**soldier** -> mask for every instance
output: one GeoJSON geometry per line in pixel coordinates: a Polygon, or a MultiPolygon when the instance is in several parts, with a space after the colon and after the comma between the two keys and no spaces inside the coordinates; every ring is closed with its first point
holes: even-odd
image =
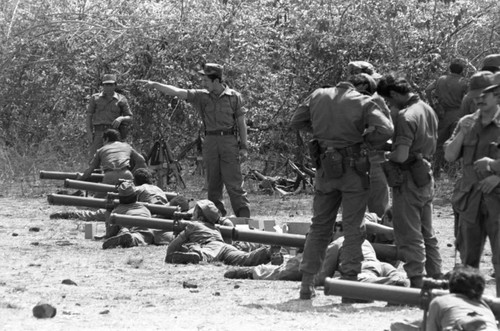
{"type": "Polygon", "coordinates": [[[245,252],[227,243],[225,243],[220,232],[215,226],[217,223],[229,226],[230,223],[224,223],[224,219],[221,218],[220,212],[210,200],[198,200],[193,212],[193,221],[168,245],[165,261],[168,263],[181,264],[219,261],[231,265],[253,266],[269,262],[275,251],[279,251],[280,247],[274,248],[263,246],[251,252],[245,252]]]}
{"type": "Polygon", "coordinates": [[[457,247],[460,253],[463,264],[478,268],[487,235],[491,244],[492,254],[492,261],[495,271],[497,297],[500,296],[500,228],[500,196],[499,191],[500,177],[488,166],[489,162],[483,162],[484,158],[496,159],[500,156],[497,144],[500,140],[500,74],[485,73],[483,78],[490,81],[490,87],[484,89],[481,95],[475,99],[478,109],[475,113],[465,116],[461,118],[453,135],[445,144],[445,158],[449,161],[454,161],[462,157],[463,169],[463,176],[456,184],[453,200],[454,209],[458,212],[458,228],[457,247]]]}
{"type": "Polygon", "coordinates": [[[405,79],[393,77],[389,75],[382,78],[377,87],[377,92],[386,99],[387,103],[399,109],[395,123],[395,131],[393,139],[392,152],[388,153],[388,161],[383,166],[388,176],[389,186],[393,187],[393,219],[395,242],[405,261],[404,268],[411,282],[412,287],[421,287],[425,273],[430,277],[442,277],[441,266],[442,262],[438,247],[438,242],[432,224],[432,204],[434,184],[430,162],[428,161],[435,151],[436,145],[438,119],[432,108],[421,100],[416,94],[412,93],[410,85],[405,79]]]}
{"type": "MultiPolygon", "coordinates": [[[[132,160],[136,168],[143,168],[147,167],[144,157],[140,154],[128,144],[120,141],[120,133],[114,129],[106,129],[102,135],[104,146],[98,149],[90,163],[89,167],[83,173],[79,173],[77,177],[78,180],[87,180],[95,169],[100,168],[104,171],[104,175],[102,183],[115,185],[118,184],[120,179],[124,179],[133,180],[133,175],[131,171],[131,162],[132,160]]],[[[103,193],[94,195],[97,197],[104,197],[106,193],[103,193]]]]}
{"type": "MultiPolygon", "coordinates": [[[[370,212],[375,212],[380,218],[389,207],[389,189],[386,178],[381,168],[381,164],[384,160],[383,155],[381,152],[386,146],[385,141],[383,145],[377,146],[371,146],[374,148],[369,152],[370,170],[370,192],[367,207],[370,212]]],[[[350,75],[360,72],[358,81],[353,84],[360,93],[371,96],[373,102],[377,104],[389,120],[392,121],[390,111],[382,97],[376,93],[376,82],[381,76],[375,72],[370,63],[362,61],[350,62],[348,66],[350,75]]]]}
{"type": "Polygon", "coordinates": [[[450,73],[442,76],[427,86],[425,92],[427,99],[432,107],[436,112],[438,116],[438,134],[436,150],[434,156],[433,173],[436,178],[440,176],[440,173],[444,165],[443,146],[444,142],[450,137],[460,116],[460,109],[461,103],[468,89],[468,82],[463,76],[465,65],[460,59],[454,59],[449,66],[450,73]],[[434,103],[434,96],[438,100],[434,103]]]}
{"type": "Polygon", "coordinates": [[[243,178],[239,161],[243,162],[248,158],[247,145],[247,128],[245,116],[247,110],[243,109],[241,94],[223,84],[223,65],[208,63],[199,72],[202,76],[202,89],[183,89],[173,86],[150,81],[146,81],[147,85],[152,87],[168,95],[184,99],[193,104],[200,114],[205,130],[205,136],[202,152],[207,171],[208,189],[208,197],[218,208],[223,216],[227,214],[222,200],[223,194],[223,187],[225,186],[230,199],[234,214],[238,217],[250,217],[249,203],[246,192],[243,187],[243,178]]]}
{"type": "Polygon", "coordinates": [[[500,71],[500,54],[490,54],[485,57],[483,61],[482,67],[481,71],[490,71],[491,73],[495,73],[499,71],[500,71]]]}
{"type": "Polygon", "coordinates": [[[95,153],[103,144],[102,135],[105,130],[109,128],[113,128],[119,131],[122,140],[126,140],[132,118],[132,113],[126,97],[116,92],[117,85],[116,80],[116,75],[111,74],[107,74],[103,76],[102,86],[104,91],[92,95],[87,110],[87,132],[91,146],[90,149],[90,157],[92,157],[95,153]]]}
{"type": "MultiPolygon", "coordinates": [[[[128,228],[116,225],[112,225],[109,231],[107,240],[105,240],[102,246],[105,249],[115,248],[119,246],[126,248],[142,245],[153,244],[155,238],[153,230],[147,228],[135,227],[128,228]]],[[[123,181],[118,188],[118,192],[120,204],[115,208],[113,209],[112,213],[134,216],[151,218],[151,212],[143,204],[137,202],[137,193],[135,187],[131,181],[123,181]]]]}
{"type": "MultiPolygon", "coordinates": [[[[316,164],[315,194],[313,204],[313,213],[312,223],[305,245],[303,259],[299,267],[303,274],[299,298],[307,300],[315,296],[314,286],[315,282],[315,274],[319,271],[333,232],[333,228],[341,202],[345,235],[344,248],[340,255],[340,272],[344,279],[356,280],[361,268],[363,257],[361,246],[364,240],[364,234],[359,230],[366,208],[369,192],[369,165],[367,154],[362,151],[362,145],[378,145],[388,140],[393,132],[392,122],[388,119],[370,97],[359,93],[351,82],[344,81],[333,87],[317,89],[300,105],[293,115],[290,127],[312,133],[313,139],[310,144],[312,158],[316,164]]],[[[353,81],[357,76],[351,76],[353,81]]]]}
{"type": "Polygon", "coordinates": [[[474,113],[477,109],[476,103],[473,101],[482,93],[483,89],[489,86],[491,82],[486,78],[492,73],[489,71],[479,71],[472,75],[469,81],[469,90],[463,99],[460,108],[460,118],[466,115],[474,113]]]}

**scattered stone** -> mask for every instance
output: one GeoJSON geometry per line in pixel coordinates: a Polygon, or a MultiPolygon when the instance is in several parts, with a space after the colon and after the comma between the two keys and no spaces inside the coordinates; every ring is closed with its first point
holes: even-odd
{"type": "Polygon", "coordinates": [[[14,237],[17,237],[18,235],[18,233],[12,233],[13,238],[14,237]]]}
{"type": "Polygon", "coordinates": [[[212,295],[217,296],[221,296],[221,293],[220,292],[216,292],[212,295]]]}
{"type": "Polygon", "coordinates": [[[196,284],[190,283],[186,281],[184,281],[183,284],[183,288],[198,288],[198,285],[196,284]]]}
{"type": "Polygon", "coordinates": [[[39,244],[39,242],[31,242],[30,244],[34,246],[38,246],[39,244]]]}
{"type": "Polygon", "coordinates": [[[447,247],[452,247],[454,246],[450,243],[447,243],[447,247]]]}
{"type": "Polygon", "coordinates": [[[41,229],[38,227],[32,227],[28,229],[30,230],[28,231],[33,232],[40,232],[41,229]]]}
{"type": "Polygon", "coordinates": [[[77,286],[77,284],[73,281],[70,279],[64,279],[62,282],[62,284],[71,285],[77,286]]]}
{"type": "Polygon", "coordinates": [[[39,303],[34,307],[33,308],[33,315],[37,318],[53,318],[56,314],[57,311],[55,307],[47,303],[39,303]]]}
{"type": "Polygon", "coordinates": [[[110,312],[110,311],[106,309],[106,310],[100,312],[98,313],[104,315],[105,314],[109,314],[110,312]]]}
{"type": "Polygon", "coordinates": [[[54,242],[59,246],[67,246],[74,245],[74,244],[67,240],[61,240],[54,242]]]}
{"type": "Polygon", "coordinates": [[[240,287],[240,285],[236,284],[235,286],[234,284],[234,289],[239,289],[240,287]]]}
{"type": "Polygon", "coordinates": [[[32,267],[41,267],[41,264],[33,263],[31,263],[27,266],[32,267]]]}

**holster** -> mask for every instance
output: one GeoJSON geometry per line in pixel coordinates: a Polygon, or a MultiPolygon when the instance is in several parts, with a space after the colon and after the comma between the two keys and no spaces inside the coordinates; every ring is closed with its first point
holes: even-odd
{"type": "Polygon", "coordinates": [[[312,166],[317,169],[321,166],[321,162],[320,158],[321,152],[321,148],[318,140],[317,139],[313,139],[308,142],[308,146],[310,155],[312,162],[312,166]]]}
{"type": "Polygon", "coordinates": [[[430,162],[422,158],[418,158],[412,162],[409,168],[412,178],[417,187],[421,187],[425,186],[430,183],[432,179],[431,176],[431,166],[430,162]]]}
{"type": "Polygon", "coordinates": [[[321,166],[324,172],[326,178],[333,179],[342,177],[344,173],[344,167],[343,156],[335,149],[330,150],[325,151],[327,152],[322,153],[320,158],[321,166]]]}
{"type": "Polygon", "coordinates": [[[382,163],[381,166],[386,177],[389,187],[399,187],[403,182],[403,176],[402,171],[399,164],[389,160],[382,163]]]}
{"type": "Polygon", "coordinates": [[[357,156],[354,160],[354,169],[357,174],[361,177],[363,188],[368,189],[370,186],[370,164],[368,155],[359,155],[361,156],[357,156]]]}

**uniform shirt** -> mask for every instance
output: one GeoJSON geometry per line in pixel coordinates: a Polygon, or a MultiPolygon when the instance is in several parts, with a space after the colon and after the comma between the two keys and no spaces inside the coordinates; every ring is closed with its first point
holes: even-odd
{"type": "Polygon", "coordinates": [[[168,200],[165,193],[162,189],[155,185],[149,184],[143,184],[136,187],[137,201],[144,202],[154,204],[160,204],[164,205],[168,204],[168,200]]]}
{"type": "Polygon", "coordinates": [[[242,99],[240,93],[226,86],[224,91],[219,96],[204,89],[191,89],[187,91],[187,101],[193,105],[197,110],[199,112],[204,124],[206,131],[221,130],[229,130],[234,128],[236,124],[236,118],[242,116],[246,113],[246,109],[242,107],[242,99]]]}
{"type": "Polygon", "coordinates": [[[432,156],[436,149],[438,120],[434,110],[416,95],[412,95],[405,107],[399,111],[396,121],[393,143],[393,151],[399,145],[409,146],[409,156],[420,154],[426,157],[432,156]]]}
{"type": "Polygon", "coordinates": [[[125,204],[120,204],[115,208],[113,209],[113,213],[124,215],[143,217],[151,218],[151,213],[147,207],[140,203],[136,202],[137,203],[125,204]]]}
{"type": "Polygon", "coordinates": [[[98,125],[102,124],[111,125],[116,118],[120,116],[133,116],[131,111],[126,97],[122,95],[115,92],[113,96],[110,100],[104,97],[103,92],[92,95],[87,109],[87,113],[92,116],[92,125],[98,125]]]}
{"type": "Polygon", "coordinates": [[[462,76],[458,74],[454,73],[449,73],[451,74],[441,76],[436,80],[434,84],[429,87],[430,89],[435,88],[435,95],[439,103],[445,111],[450,110],[459,110],[462,100],[464,96],[467,92],[468,86],[467,80],[462,76]]]}
{"type": "Polygon", "coordinates": [[[111,170],[121,170],[126,168],[130,166],[130,158],[132,157],[139,164],[143,163],[143,159],[141,155],[136,152],[129,144],[122,142],[117,141],[106,144],[102,148],[98,149],[91,162],[92,169],[98,168],[100,166],[102,170],[106,171],[111,170]]]}
{"type": "Polygon", "coordinates": [[[314,138],[327,145],[336,148],[343,148],[365,142],[375,145],[385,142],[390,138],[393,132],[393,126],[391,121],[375,103],[369,97],[358,92],[351,83],[341,82],[337,86],[317,89],[298,107],[293,116],[290,124],[291,128],[312,132],[314,138]],[[375,127],[379,137],[369,135],[363,136],[364,130],[371,126],[375,127]]]}
{"type": "Polygon", "coordinates": [[[188,242],[197,243],[201,245],[207,244],[214,241],[224,242],[221,234],[219,230],[212,225],[208,226],[206,225],[210,223],[198,222],[190,222],[186,227],[184,231],[184,235],[188,241],[188,242]]]}
{"type": "Polygon", "coordinates": [[[427,321],[425,328],[428,331],[455,330],[470,330],[465,326],[469,323],[473,323],[473,319],[483,327],[472,328],[475,330],[485,330],[492,331],[497,329],[495,317],[489,306],[482,299],[478,300],[472,300],[463,295],[454,293],[446,295],[440,296],[433,299],[430,304],[428,312],[427,321]]]}

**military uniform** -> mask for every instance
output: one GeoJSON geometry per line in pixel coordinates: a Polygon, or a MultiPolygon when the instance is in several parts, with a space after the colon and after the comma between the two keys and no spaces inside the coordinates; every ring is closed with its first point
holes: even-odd
{"type": "Polygon", "coordinates": [[[375,145],[385,142],[390,138],[393,132],[392,122],[384,115],[380,109],[370,98],[357,92],[351,83],[341,82],[336,87],[316,89],[293,114],[290,126],[296,129],[312,132],[314,138],[318,141],[320,163],[317,168],[315,182],[315,194],[313,204],[314,213],[310,230],[306,239],[303,258],[299,270],[312,276],[320,270],[326,249],[331,239],[333,228],[340,205],[342,204],[342,217],[345,236],[344,247],[340,255],[340,271],[344,278],[355,279],[360,271],[363,258],[361,247],[366,235],[360,228],[366,209],[369,192],[368,167],[367,156],[361,155],[361,145],[365,142],[375,145]],[[377,136],[363,135],[366,127],[376,127],[377,136]]]}
{"type": "MultiPolygon", "coordinates": [[[[90,152],[92,156],[103,144],[102,135],[106,129],[112,128],[112,124],[115,119],[120,116],[132,116],[132,113],[126,97],[120,94],[115,92],[111,98],[111,99],[106,98],[102,92],[91,96],[87,111],[88,116],[91,116],[92,120],[94,138],[91,147],[90,152]]],[[[122,122],[119,129],[122,140],[126,139],[128,130],[128,123],[122,122]]]]}
{"type": "MultiPolygon", "coordinates": [[[[81,180],[86,180],[90,175],[94,169],[100,168],[104,171],[103,184],[118,184],[120,179],[126,179],[133,180],[133,175],[130,169],[131,163],[131,159],[133,159],[136,168],[142,168],[147,167],[144,158],[127,143],[117,141],[113,141],[98,149],[90,163],[89,168],[84,173],[81,180]]],[[[101,194],[97,196],[104,197],[105,194],[101,194]]]]}
{"type": "Polygon", "coordinates": [[[194,89],[188,90],[187,100],[198,110],[203,121],[205,130],[205,137],[203,147],[203,158],[206,167],[208,186],[208,199],[214,203],[224,216],[226,212],[223,203],[223,187],[225,186],[228,193],[233,211],[238,217],[238,211],[243,208],[249,208],[249,202],[246,192],[243,187],[243,177],[241,171],[239,156],[239,146],[236,129],[236,121],[238,117],[245,115],[246,111],[242,106],[241,94],[232,89],[226,87],[220,96],[203,89],[194,89]]]}
{"type": "MultiPolygon", "coordinates": [[[[492,261],[495,271],[498,296],[500,292],[500,190],[498,186],[489,194],[483,193],[478,186],[481,180],[491,175],[491,172],[477,172],[473,166],[475,161],[483,157],[498,158],[498,150],[491,142],[500,142],[500,117],[497,112],[496,117],[487,125],[481,124],[481,114],[479,110],[475,113],[465,116],[461,120],[473,119],[475,123],[471,130],[465,136],[461,151],[463,167],[463,175],[456,184],[454,199],[454,207],[459,216],[457,246],[459,250],[463,264],[479,268],[486,237],[490,240],[492,255],[492,261]]],[[[461,127],[457,127],[451,140],[459,133],[461,127]]]]}
{"type": "Polygon", "coordinates": [[[418,280],[426,274],[431,277],[441,275],[441,268],[442,260],[439,252],[437,239],[432,224],[432,202],[434,191],[434,182],[428,160],[435,150],[436,144],[438,119],[431,107],[422,101],[414,94],[398,114],[395,126],[395,132],[393,142],[393,151],[400,145],[409,146],[409,158],[423,157],[423,161],[427,168],[429,180],[426,185],[418,187],[408,167],[402,167],[402,185],[393,188],[393,220],[395,241],[405,260],[404,268],[409,278],[418,280]]]}
{"type": "Polygon", "coordinates": [[[450,137],[457,122],[461,114],[461,106],[462,100],[466,94],[468,89],[468,84],[466,79],[461,75],[454,73],[449,73],[451,74],[441,76],[425,90],[435,90],[435,95],[437,99],[437,103],[434,110],[438,113],[438,135],[434,163],[434,171],[437,176],[441,168],[444,164],[443,149],[444,142],[450,137]]]}

